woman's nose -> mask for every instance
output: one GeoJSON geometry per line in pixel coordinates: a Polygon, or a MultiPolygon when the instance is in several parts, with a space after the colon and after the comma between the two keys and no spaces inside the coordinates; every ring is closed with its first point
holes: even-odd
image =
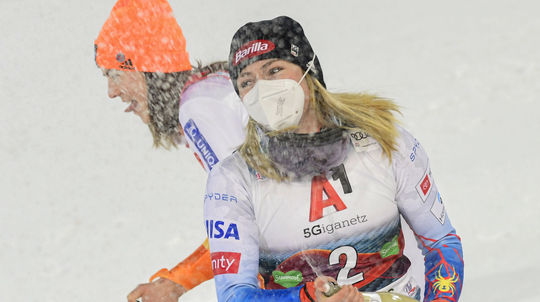
{"type": "Polygon", "coordinates": [[[112,79],[108,79],[108,95],[111,99],[119,96],[120,91],[117,84],[112,79]]]}

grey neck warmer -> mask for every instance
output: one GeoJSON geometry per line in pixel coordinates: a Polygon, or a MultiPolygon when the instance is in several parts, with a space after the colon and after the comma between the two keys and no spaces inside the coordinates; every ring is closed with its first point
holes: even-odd
{"type": "Polygon", "coordinates": [[[345,159],[350,144],[347,132],[341,128],[332,128],[328,129],[324,129],[319,132],[312,134],[285,133],[274,136],[265,135],[262,129],[257,129],[261,138],[261,146],[263,150],[268,156],[277,166],[281,172],[292,178],[298,178],[308,176],[315,176],[327,172],[343,163],[345,159]]]}

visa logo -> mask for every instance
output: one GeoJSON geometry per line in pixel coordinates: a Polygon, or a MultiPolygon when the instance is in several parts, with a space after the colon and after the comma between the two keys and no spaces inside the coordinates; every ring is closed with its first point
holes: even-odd
{"type": "Polygon", "coordinates": [[[226,223],[222,221],[216,220],[217,221],[211,220],[206,220],[206,224],[207,234],[208,238],[212,238],[219,239],[223,238],[224,239],[234,238],[235,240],[239,240],[239,234],[237,226],[235,223],[226,223]]]}

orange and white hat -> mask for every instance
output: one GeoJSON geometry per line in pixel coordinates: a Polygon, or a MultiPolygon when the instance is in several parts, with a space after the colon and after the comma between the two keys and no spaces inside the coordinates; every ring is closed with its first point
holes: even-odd
{"type": "Polygon", "coordinates": [[[186,49],[186,42],[181,29],[173,14],[172,9],[166,0],[118,0],[95,41],[95,59],[98,66],[107,69],[132,70],[144,72],[163,72],[167,73],[183,71],[192,69],[186,49]]]}

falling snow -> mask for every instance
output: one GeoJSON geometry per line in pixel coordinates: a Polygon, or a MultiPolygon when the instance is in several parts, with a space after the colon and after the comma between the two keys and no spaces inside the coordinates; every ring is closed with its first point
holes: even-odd
{"type": "MultiPolygon", "coordinates": [[[[540,71],[540,3],[535,0],[512,1],[508,0],[404,1],[280,1],[214,1],[173,1],[172,6],[185,35],[192,62],[199,58],[206,63],[226,59],[232,34],[244,23],[286,14],[300,21],[320,61],[330,91],[366,91],[389,97],[402,106],[404,126],[414,134],[429,153],[434,178],[442,194],[450,219],[462,238],[465,258],[465,283],[461,301],[536,301],[539,265],[537,257],[540,246],[540,203],[536,200],[540,168],[539,151],[540,71]]],[[[202,205],[206,175],[188,150],[165,151],[152,149],[151,134],[135,115],[123,113],[124,104],[107,98],[106,80],[94,63],[93,42],[115,1],[59,1],[1,0],[0,5],[0,71],[0,174],[0,230],[0,296],[3,301],[123,301],[128,292],[162,267],[171,267],[188,255],[204,240],[202,205]]],[[[216,301],[213,282],[208,282],[183,296],[180,301],[216,301]]]]}

